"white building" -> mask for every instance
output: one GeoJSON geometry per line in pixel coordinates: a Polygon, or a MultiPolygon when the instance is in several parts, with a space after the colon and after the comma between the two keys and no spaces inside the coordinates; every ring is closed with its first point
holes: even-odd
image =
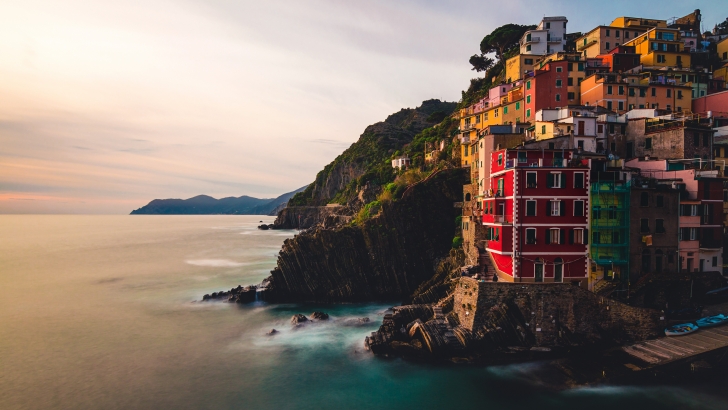
{"type": "Polygon", "coordinates": [[[553,17],[544,17],[535,30],[526,31],[520,41],[520,54],[545,55],[564,51],[565,43],[566,28],[568,20],[563,16],[557,16],[553,17]]]}
{"type": "Polygon", "coordinates": [[[400,168],[405,168],[409,167],[410,163],[410,159],[408,157],[404,156],[400,156],[395,158],[392,160],[392,167],[402,169],[400,168]]]}

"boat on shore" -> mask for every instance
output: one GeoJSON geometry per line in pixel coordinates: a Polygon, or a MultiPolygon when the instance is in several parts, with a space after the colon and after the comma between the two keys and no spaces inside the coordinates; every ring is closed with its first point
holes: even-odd
{"type": "Polygon", "coordinates": [[[702,328],[718,326],[723,324],[728,323],[728,316],[721,314],[716,315],[703,318],[697,320],[696,323],[699,328],[702,328]]]}
{"type": "Polygon", "coordinates": [[[669,327],[665,329],[665,336],[679,336],[689,334],[694,332],[698,330],[698,326],[693,323],[685,323],[681,324],[675,325],[669,327]]]}

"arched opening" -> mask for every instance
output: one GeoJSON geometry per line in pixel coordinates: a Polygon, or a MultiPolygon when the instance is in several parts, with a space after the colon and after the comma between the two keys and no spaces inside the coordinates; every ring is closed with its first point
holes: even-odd
{"type": "Polygon", "coordinates": [[[554,261],[554,281],[557,282],[563,282],[563,260],[560,258],[556,258],[554,261]]]}
{"type": "Polygon", "coordinates": [[[534,269],[535,271],[535,282],[543,282],[544,272],[544,264],[543,259],[539,258],[535,261],[534,269]]]}
{"type": "Polygon", "coordinates": [[[466,193],[465,196],[465,201],[467,202],[471,201],[471,195],[470,193],[466,193]]]}
{"type": "Polygon", "coordinates": [[[655,253],[655,272],[660,273],[663,271],[663,254],[662,250],[656,250],[655,253]]]}
{"type": "Polygon", "coordinates": [[[650,250],[645,248],[642,252],[641,274],[645,274],[651,272],[651,257],[650,250]]]}

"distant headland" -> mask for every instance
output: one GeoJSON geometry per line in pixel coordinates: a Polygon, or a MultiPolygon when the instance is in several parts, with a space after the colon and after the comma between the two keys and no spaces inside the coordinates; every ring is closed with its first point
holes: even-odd
{"type": "Polygon", "coordinates": [[[146,205],[131,212],[131,215],[207,215],[211,214],[224,215],[275,215],[285,207],[291,197],[297,193],[302,191],[308,186],[304,186],[294,191],[286,193],[276,198],[258,198],[247,196],[229,197],[218,199],[205,195],[200,195],[186,199],[154,199],[146,205]]]}

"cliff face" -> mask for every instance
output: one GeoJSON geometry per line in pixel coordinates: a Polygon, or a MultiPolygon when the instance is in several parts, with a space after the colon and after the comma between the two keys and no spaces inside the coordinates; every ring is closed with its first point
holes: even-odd
{"type": "Polygon", "coordinates": [[[369,183],[378,186],[395,179],[390,160],[391,155],[411,142],[417,133],[438,123],[455,109],[456,104],[437,100],[427,100],[415,109],[404,109],[390,116],[384,121],[368,126],[358,140],[317,174],[315,181],[305,190],[292,198],[289,205],[294,206],[321,206],[333,202],[355,206],[362,205],[358,198],[359,191],[369,183]]]}
{"type": "Polygon", "coordinates": [[[353,212],[347,207],[343,206],[290,206],[281,210],[273,224],[273,229],[308,229],[315,226],[328,227],[334,227],[351,221],[353,212]]]}
{"type": "Polygon", "coordinates": [[[265,297],[269,301],[346,302],[382,300],[400,300],[410,297],[417,288],[435,274],[438,259],[449,255],[455,229],[454,222],[459,210],[452,205],[461,199],[462,185],[466,177],[464,169],[441,171],[428,180],[414,186],[400,200],[384,204],[379,215],[357,226],[345,226],[334,229],[318,229],[303,233],[285,242],[279,256],[278,265],[269,279],[265,297]]]}

